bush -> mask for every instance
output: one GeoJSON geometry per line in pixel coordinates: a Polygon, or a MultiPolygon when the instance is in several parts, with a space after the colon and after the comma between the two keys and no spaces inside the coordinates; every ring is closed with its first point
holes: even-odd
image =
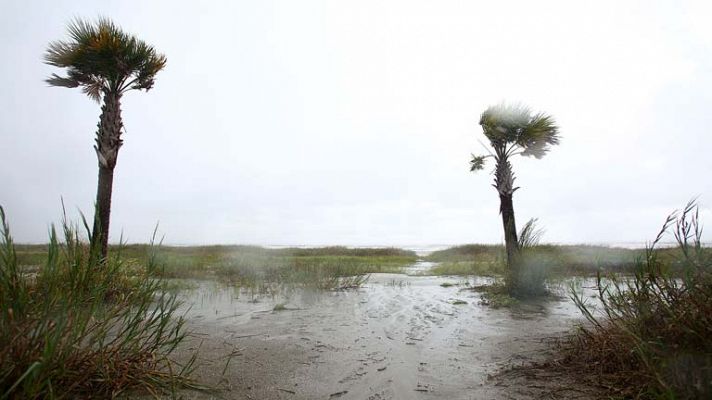
{"type": "Polygon", "coordinates": [[[698,207],[691,201],[680,214],[674,213],[668,217],[656,239],[648,248],[644,258],[638,261],[634,276],[609,275],[605,280],[599,273],[597,281],[597,292],[602,304],[598,314],[584,300],[583,296],[573,291],[572,298],[590,322],[590,326],[581,329],[571,342],[566,360],[568,364],[594,366],[600,378],[621,390],[625,397],[674,398],[712,398],[712,283],[712,251],[702,246],[698,207]],[[656,246],[668,231],[673,232],[677,245],[677,253],[665,252],[665,262],[661,261],[656,246]]]}
{"type": "Polygon", "coordinates": [[[0,398],[97,398],[114,397],[132,390],[140,390],[152,394],[170,393],[178,387],[191,384],[187,377],[192,368],[192,361],[182,366],[174,365],[168,357],[186,336],[183,318],[174,318],[178,304],[175,297],[164,290],[161,280],[149,278],[156,265],[150,261],[145,269],[125,264],[119,254],[107,260],[98,261],[96,250],[81,241],[75,227],[63,221],[64,243],[59,242],[54,226],[51,230],[46,262],[35,272],[29,272],[18,266],[17,256],[4,211],[0,208],[0,388],[0,398]]]}
{"type": "Polygon", "coordinates": [[[530,219],[522,228],[519,236],[518,251],[512,263],[509,267],[505,276],[505,280],[508,291],[511,296],[517,298],[522,298],[542,296],[549,294],[546,284],[546,281],[550,272],[551,266],[554,261],[545,253],[538,251],[540,239],[543,234],[543,230],[536,228],[537,219],[530,219]]]}

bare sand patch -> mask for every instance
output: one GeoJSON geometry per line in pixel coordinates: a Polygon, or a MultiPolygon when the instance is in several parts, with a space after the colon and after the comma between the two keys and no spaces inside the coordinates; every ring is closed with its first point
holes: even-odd
{"type": "Polygon", "coordinates": [[[361,289],[335,292],[300,290],[288,291],[277,296],[255,295],[204,281],[195,290],[185,292],[186,304],[193,304],[187,314],[194,338],[181,349],[184,356],[201,343],[196,377],[206,383],[225,388],[217,393],[185,393],[190,398],[265,399],[460,399],[597,398],[598,391],[561,376],[507,371],[508,368],[544,360],[551,355],[549,340],[569,332],[581,315],[567,298],[506,309],[494,309],[479,304],[479,295],[461,285],[441,286],[445,282],[464,284],[463,278],[373,274],[367,285],[361,289]]]}

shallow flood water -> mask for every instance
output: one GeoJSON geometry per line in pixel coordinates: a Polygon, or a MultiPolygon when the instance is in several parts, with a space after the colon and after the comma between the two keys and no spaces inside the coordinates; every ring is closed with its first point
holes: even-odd
{"type": "Polygon", "coordinates": [[[504,398],[537,398],[542,391],[521,385],[494,382],[487,376],[504,367],[540,360],[548,349],[547,339],[567,332],[582,320],[580,312],[568,298],[522,305],[509,309],[495,309],[479,304],[480,294],[469,289],[473,286],[490,282],[491,278],[474,278],[417,276],[430,266],[421,264],[411,267],[408,274],[373,274],[365,286],[356,290],[330,292],[299,289],[285,290],[276,295],[260,295],[210,282],[200,282],[197,288],[182,292],[189,328],[202,343],[200,354],[204,364],[198,369],[198,377],[229,388],[220,395],[227,398],[281,399],[316,399],[320,398],[379,399],[443,398],[454,399],[504,398]]]}

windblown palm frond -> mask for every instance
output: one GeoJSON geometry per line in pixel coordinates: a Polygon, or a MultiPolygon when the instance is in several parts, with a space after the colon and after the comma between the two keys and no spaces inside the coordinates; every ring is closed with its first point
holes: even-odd
{"type": "Polygon", "coordinates": [[[533,156],[538,159],[544,156],[551,146],[559,144],[558,128],[555,123],[552,117],[540,113],[533,116],[528,124],[523,127],[518,140],[516,144],[524,150],[520,153],[524,156],[533,156]]]}
{"type": "Polygon", "coordinates": [[[473,154],[472,155],[472,159],[470,162],[471,166],[470,171],[475,171],[483,169],[484,167],[485,160],[486,156],[477,156],[473,154]]]}
{"type": "Polygon", "coordinates": [[[518,135],[522,128],[529,123],[531,112],[529,108],[520,104],[502,104],[490,107],[482,113],[479,124],[483,127],[484,133],[490,140],[504,140],[508,142],[513,142],[518,139],[518,135]]]}
{"type": "Polygon", "coordinates": [[[529,108],[520,104],[502,104],[490,107],[481,114],[480,123],[484,133],[497,153],[508,156],[518,154],[540,158],[544,156],[551,146],[559,143],[558,129],[552,117],[541,113],[533,114],[529,108]]]}
{"type": "Polygon", "coordinates": [[[122,30],[109,19],[101,18],[93,23],[78,19],[70,23],[68,29],[70,40],[51,42],[43,58],[47,64],[67,69],[67,77],[54,74],[45,81],[53,86],[74,87],[81,86],[85,94],[98,101],[105,92],[122,93],[130,89],[147,90],[152,88],[156,74],[165,67],[166,57],[158,52],[151,46],[122,30]]]}

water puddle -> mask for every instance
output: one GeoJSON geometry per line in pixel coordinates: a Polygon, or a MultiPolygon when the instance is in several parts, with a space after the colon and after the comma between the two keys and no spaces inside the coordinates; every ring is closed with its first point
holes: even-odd
{"type": "Polygon", "coordinates": [[[408,275],[421,275],[425,274],[430,271],[430,269],[437,265],[438,263],[421,260],[417,260],[415,264],[409,266],[404,269],[404,273],[408,275]]]}

